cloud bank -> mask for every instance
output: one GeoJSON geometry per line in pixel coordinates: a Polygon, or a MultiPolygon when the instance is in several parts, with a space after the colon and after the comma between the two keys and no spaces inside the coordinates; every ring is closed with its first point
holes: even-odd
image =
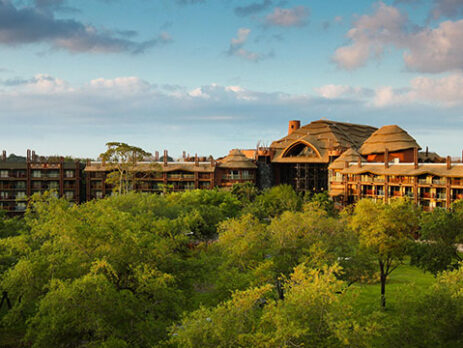
{"type": "Polygon", "coordinates": [[[81,53],[85,52],[96,53],[113,53],[122,52],[141,53],[150,48],[168,43],[173,39],[166,33],[162,33],[153,39],[142,42],[137,42],[112,32],[99,30],[94,26],[82,23],[73,19],[59,19],[55,18],[53,10],[61,6],[63,1],[43,0],[36,0],[37,6],[16,7],[10,0],[0,0],[0,44],[10,46],[16,46],[35,43],[47,43],[51,48],[65,50],[72,53],[81,53]]]}
{"type": "Polygon", "coordinates": [[[406,68],[412,71],[431,73],[439,73],[463,69],[463,20],[453,21],[444,21],[434,28],[425,27],[414,29],[407,16],[394,7],[380,2],[372,15],[362,15],[353,25],[346,35],[350,43],[337,49],[334,54],[333,60],[339,68],[353,70],[366,65],[370,59],[380,59],[385,50],[392,47],[403,51],[403,58],[406,68]]]}
{"type": "Polygon", "coordinates": [[[457,154],[460,150],[454,142],[461,136],[459,131],[463,126],[463,74],[451,74],[440,78],[418,77],[402,88],[383,86],[374,89],[356,86],[330,84],[316,88],[313,93],[296,94],[250,90],[238,85],[226,85],[210,84],[193,88],[183,86],[157,84],[132,76],[109,79],[97,78],[78,86],[72,84],[60,78],[44,74],[39,74],[30,78],[0,81],[0,120],[3,125],[0,131],[0,138],[12,148],[34,147],[41,152],[58,148],[63,152],[78,155],[97,154],[105,142],[116,139],[136,144],[151,150],[163,147],[179,153],[184,149],[220,156],[232,147],[253,147],[259,139],[267,143],[284,136],[288,119],[300,119],[306,123],[323,117],[341,121],[374,125],[397,124],[405,128],[418,139],[420,143],[445,154],[457,154]],[[430,130],[442,137],[428,138],[430,130]],[[81,144],[77,150],[74,144],[81,144]]]}

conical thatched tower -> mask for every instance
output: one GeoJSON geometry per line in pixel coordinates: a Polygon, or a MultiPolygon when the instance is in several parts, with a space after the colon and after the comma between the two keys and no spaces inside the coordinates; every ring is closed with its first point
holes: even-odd
{"type": "Polygon", "coordinates": [[[368,155],[385,153],[386,149],[390,152],[396,152],[413,149],[420,149],[421,148],[414,138],[409,135],[405,130],[396,125],[388,125],[382,127],[376,131],[364,142],[359,151],[362,156],[368,155]]]}
{"type": "Polygon", "coordinates": [[[222,168],[237,169],[256,169],[257,167],[255,163],[244,155],[240,150],[236,149],[230,151],[229,155],[228,155],[224,158],[223,158],[218,166],[222,168]]]}
{"type": "Polygon", "coordinates": [[[347,150],[339,157],[330,164],[329,169],[343,169],[345,165],[345,162],[358,162],[359,158],[363,163],[365,160],[355,149],[351,148],[350,148],[347,150]]]}

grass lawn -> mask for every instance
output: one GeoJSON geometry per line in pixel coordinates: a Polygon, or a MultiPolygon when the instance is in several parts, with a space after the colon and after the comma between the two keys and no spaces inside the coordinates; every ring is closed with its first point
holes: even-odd
{"type": "MultiPolygon", "coordinates": [[[[400,266],[389,275],[386,287],[386,302],[387,312],[392,314],[394,311],[394,306],[399,298],[407,294],[412,294],[415,292],[419,294],[429,288],[434,283],[435,279],[432,274],[423,272],[419,268],[405,264],[400,266]]],[[[369,313],[380,308],[380,285],[379,282],[375,284],[360,284],[352,285],[358,293],[355,301],[357,309],[361,312],[369,313]]]]}

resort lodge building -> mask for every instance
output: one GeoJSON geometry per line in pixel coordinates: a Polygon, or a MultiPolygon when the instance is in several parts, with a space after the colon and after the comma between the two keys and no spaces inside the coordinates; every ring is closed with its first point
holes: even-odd
{"type": "MultiPolygon", "coordinates": [[[[463,199],[463,163],[422,150],[418,143],[406,131],[395,125],[384,126],[378,129],[371,126],[324,120],[317,120],[301,127],[300,121],[290,121],[287,135],[268,146],[255,149],[231,150],[227,156],[216,159],[196,156],[192,158],[185,155],[178,161],[171,160],[166,150],[160,159],[157,151],[154,157],[137,163],[133,173],[132,187],[135,191],[153,193],[199,189],[228,188],[237,183],[255,183],[260,189],[282,184],[290,184],[297,192],[328,192],[338,207],[342,207],[354,203],[360,199],[365,198],[387,202],[396,197],[408,197],[427,211],[437,207],[449,207],[454,200],[463,199]]],[[[113,193],[113,188],[108,182],[107,177],[114,169],[107,163],[100,161],[81,162],[57,157],[39,157],[29,150],[25,158],[12,155],[7,157],[4,150],[0,162],[0,207],[11,215],[23,212],[31,195],[37,192],[50,191],[75,203],[103,198],[113,193]]]]}

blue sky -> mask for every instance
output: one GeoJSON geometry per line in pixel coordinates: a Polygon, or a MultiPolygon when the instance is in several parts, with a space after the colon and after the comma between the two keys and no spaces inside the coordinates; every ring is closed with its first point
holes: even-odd
{"type": "Polygon", "coordinates": [[[40,153],[95,157],[104,150],[106,141],[124,141],[152,151],[167,149],[176,157],[184,150],[191,153],[220,156],[237,147],[253,148],[259,140],[266,144],[285,135],[288,119],[299,119],[304,123],[322,118],[374,125],[399,124],[415,137],[421,146],[444,155],[459,156],[463,147],[461,132],[463,125],[463,0],[329,1],[267,0],[0,0],[0,145],[9,152],[24,154],[28,147],[40,153]]]}

